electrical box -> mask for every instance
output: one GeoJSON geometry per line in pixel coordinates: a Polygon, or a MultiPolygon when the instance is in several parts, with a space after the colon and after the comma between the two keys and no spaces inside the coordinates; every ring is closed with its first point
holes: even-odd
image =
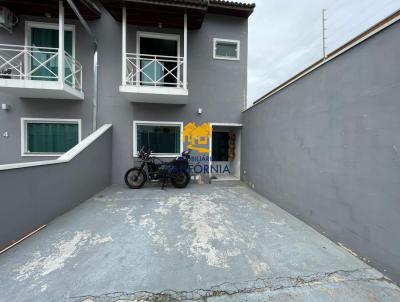
{"type": "Polygon", "coordinates": [[[5,29],[9,32],[11,33],[12,32],[12,28],[14,25],[14,16],[13,14],[8,8],[0,6],[0,27],[5,29]]]}
{"type": "Polygon", "coordinates": [[[9,110],[10,108],[8,104],[3,103],[2,105],[1,103],[1,109],[4,110],[9,110]]]}

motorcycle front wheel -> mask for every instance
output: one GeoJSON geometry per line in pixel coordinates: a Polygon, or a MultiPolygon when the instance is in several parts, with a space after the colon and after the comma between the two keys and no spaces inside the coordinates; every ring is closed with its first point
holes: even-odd
{"type": "Polygon", "coordinates": [[[124,177],[126,185],[130,188],[133,189],[138,189],[142,187],[145,183],[147,181],[147,177],[144,171],[139,169],[140,168],[132,168],[125,173],[125,177],[124,177]]]}
{"type": "Polygon", "coordinates": [[[171,182],[175,188],[183,188],[187,186],[190,180],[190,176],[187,172],[183,171],[182,171],[175,173],[171,178],[171,182]]]}

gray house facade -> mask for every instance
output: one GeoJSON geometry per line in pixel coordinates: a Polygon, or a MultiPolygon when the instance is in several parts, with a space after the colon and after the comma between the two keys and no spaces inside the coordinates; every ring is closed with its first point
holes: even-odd
{"type": "Polygon", "coordinates": [[[193,148],[193,154],[203,160],[201,173],[210,173],[211,161],[220,162],[229,169],[213,169],[215,173],[228,173],[240,177],[240,147],[241,113],[245,105],[247,74],[247,20],[255,6],[221,1],[124,1],[72,1],[92,33],[87,32],[66,1],[39,1],[32,5],[20,4],[16,1],[0,1],[0,5],[13,14],[11,29],[0,31],[0,117],[0,164],[55,159],[71,148],[101,125],[113,123],[112,163],[112,182],[122,182],[124,172],[131,166],[137,150],[145,146],[162,158],[174,157],[186,148],[193,148]],[[97,98],[95,94],[94,48],[97,43],[97,98]]]}

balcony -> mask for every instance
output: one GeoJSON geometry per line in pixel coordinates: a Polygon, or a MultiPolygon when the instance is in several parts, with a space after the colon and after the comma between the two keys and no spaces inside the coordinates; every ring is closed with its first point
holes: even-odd
{"type": "Polygon", "coordinates": [[[1,91],[23,98],[83,100],[84,96],[82,89],[82,65],[67,52],[59,52],[58,48],[0,44],[0,85],[1,91]],[[63,72],[58,66],[60,65],[64,67],[63,72]],[[60,59],[60,53],[63,58],[60,59]]]}
{"type": "Polygon", "coordinates": [[[183,76],[184,64],[184,58],[180,56],[150,55],[145,54],[127,53],[125,57],[126,69],[126,75],[120,88],[120,92],[124,93],[127,98],[134,102],[160,103],[169,104],[186,104],[188,96],[188,91],[184,82],[183,76]]]}
{"type": "MultiPolygon", "coordinates": [[[[177,12],[176,26],[183,28],[182,34],[160,32],[154,28],[154,31],[136,31],[136,51],[127,51],[127,23],[135,25],[137,20],[133,17],[131,7],[126,8],[125,3],[121,8],[122,14],[122,83],[118,90],[131,102],[147,103],[170,104],[187,104],[188,100],[187,77],[187,33],[188,29],[187,14],[182,11],[177,12]],[[181,40],[183,40],[183,47],[181,47],[181,40]]],[[[173,26],[167,22],[163,26],[159,18],[158,27],[168,28],[173,26]]]]}

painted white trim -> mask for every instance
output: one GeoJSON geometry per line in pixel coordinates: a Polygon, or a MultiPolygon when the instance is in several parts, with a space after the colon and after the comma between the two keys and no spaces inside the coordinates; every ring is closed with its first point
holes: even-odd
{"type": "MultiPolygon", "coordinates": [[[[50,29],[59,30],[59,26],[58,23],[51,23],[32,21],[25,21],[25,45],[30,46],[31,44],[31,28],[37,28],[50,29]]],[[[72,24],[64,24],[64,31],[71,31],[72,33],[72,57],[75,58],[76,44],[76,26],[72,24]]]]}
{"type": "MultiPolygon", "coordinates": [[[[136,54],[142,55],[141,54],[140,49],[140,38],[145,37],[145,38],[149,38],[167,40],[172,40],[177,41],[177,56],[179,59],[180,55],[180,35],[178,34],[158,33],[159,32],[136,31],[136,54]]],[[[138,72],[136,76],[136,86],[139,86],[140,76],[140,72],[138,72]]],[[[139,59],[137,59],[136,62],[136,66],[139,67],[140,65],[139,59]]],[[[126,82],[122,85],[126,86],[126,82]]],[[[126,60],[125,63],[126,65],[126,60]]]]}
{"type": "Polygon", "coordinates": [[[82,141],[80,136],[79,139],[79,143],[59,157],[60,160],[70,161],[71,160],[89,146],[95,141],[113,125],[111,124],[105,124],[99,128],[94,132],[84,139],[82,141]]]}
{"type": "Polygon", "coordinates": [[[222,126],[237,127],[242,127],[243,125],[239,123],[209,123],[213,126],[222,126]]]}
{"type": "Polygon", "coordinates": [[[59,39],[58,54],[58,79],[59,83],[63,83],[64,81],[65,75],[65,71],[64,67],[65,61],[64,57],[65,57],[64,45],[65,43],[64,38],[65,34],[64,17],[64,11],[63,0],[59,0],[59,16],[58,35],[59,39]]]}
{"type": "Polygon", "coordinates": [[[212,158],[212,139],[213,127],[213,123],[210,123],[211,133],[209,139],[209,148],[208,165],[209,163],[208,171],[210,182],[211,184],[211,180],[212,172],[211,174],[212,158]]]}
{"type": "Polygon", "coordinates": [[[223,39],[219,38],[213,38],[213,59],[224,60],[228,60],[239,61],[240,59],[240,40],[223,39]],[[236,57],[220,56],[216,55],[216,46],[218,42],[220,42],[235,43],[237,46],[237,55],[236,57]]]}
{"type": "Polygon", "coordinates": [[[122,10],[122,86],[126,86],[126,72],[127,68],[126,59],[126,31],[127,27],[126,12],[126,7],[123,7],[122,10]]]}
{"type": "Polygon", "coordinates": [[[81,119],[69,119],[47,118],[30,118],[22,117],[21,120],[21,157],[38,157],[49,156],[47,157],[55,156],[59,156],[65,153],[54,153],[50,152],[46,153],[31,153],[27,151],[27,123],[59,123],[78,124],[78,145],[81,140],[82,134],[82,130],[81,123],[82,125],[81,119]]]}
{"type": "MultiPolygon", "coordinates": [[[[186,90],[187,90],[187,15],[185,12],[184,17],[184,46],[183,53],[184,51],[183,58],[183,89],[186,90]]],[[[178,74],[178,80],[180,77],[179,72],[178,74]]],[[[180,68],[178,68],[178,73],[180,70],[180,68]]]]}
{"type": "MultiPolygon", "coordinates": [[[[213,126],[217,126],[232,127],[242,127],[243,125],[239,123],[210,123],[211,129],[211,133],[209,141],[209,173],[208,173],[210,178],[212,175],[211,171],[212,161],[212,138],[213,126]]],[[[240,160],[239,163],[239,176],[241,167],[240,164],[240,160]]]]}
{"type": "Polygon", "coordinates": [[[137,31],[136,36],[136,53],[138,54],[142,54],[140,51],[140,38],[144,37],[145,38],[149,38],[165,40],[170,40],[177,41],[177,57],[180,57],[180,35],[178,34],[158,33],[158,32],[137,31]]]}
{"type": "Polygon", "coordinates": [[[14,169],[31,167],[47,165],[54,164],[66,163],[71,161],[75,157],[89,146],[108,130],[108,129],[112,127],[112,124],[105,124],[94,132],[84,139],[78,144],[58,158],[54,160],[50,160],[29,162],[17,163],[0,165],[0,171],[5,170],[9,170],[14,169]]]}
{"type": "Polygon", "coordinates": [[[65,84],[61,84],[57,81],[26,80],[22,81],[18,79],[0,79],[0,85],[2,92],[8,91],[11,95],[15,95],[19,97],[28,98],[48,99],[79,100],[84,100],[84,93],[80,91],[65,84]]]}
{"type": "MultiPolygon", "coordinates": [[[[37,28],[52,29],[59,30],[58,23],[41,22],[35,21],[25,21],[25,30],[28,28],[37,28]]],[[[75,32],[76,26],[73,24],[65,24],[64,26],[64,30],[66,31],[70,31],[75,32]]],[[[31,40],[27,40],[25,41],[29,41],[31,40]]],[[[26,30],[25,33],[26,35],[26,30]]]]}
{"type": "Polygon", "coordinates": [[[179,126],[180,128],[180,149],[179,153],[174,154],[170,154],[152,153],[152,156],[157,157],[175,157],[180,155],[183,151],[183,142],[182,138],[183,128],[183,122],[179,122],[159,121],[140,121],[134,120],[133,123],[133,151],[132,153],[133,157],[137,157],[137,125],[142,125],[163,126],[179,126]]]}

